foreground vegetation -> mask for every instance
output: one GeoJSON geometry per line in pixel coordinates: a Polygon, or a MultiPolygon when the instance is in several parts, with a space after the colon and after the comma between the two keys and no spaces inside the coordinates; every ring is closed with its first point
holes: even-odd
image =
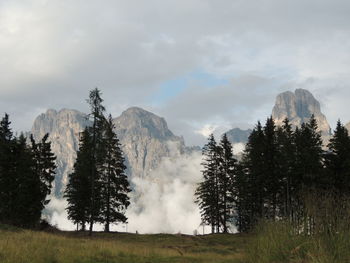
{"type": "Polygon", "coordinates": [[[247,242],[248,238],[240,235],[225,235],[193,236],[161,234],[153,235],[142,235],[119,233],[96,233],[90,238],[87,233],[77,232],[64,232],[50,233],[11,229],[2,229],[0,232],[0,262],[7,263],[14,262],[19,263],[23,262],[44,263],[66,263],[70,262],[79,263],[112,263],[116,262],[120,263],[145,262],[153,263],[162,262],[242,262],[243,256],[243,251],[247,242]]]}
{"type": "Polygon", "coordinates": [[[337,263],[350,262],[350,232],[346,231],[334,234],[324,234],[308,236],[293,234],[293,228],[286,222],[265,222],[259,226],[254,234],[238,234],[234,235],[220,234],[201,236],[173,235],[165,234],[143,235],[120,233],[96,233],[90,238],[86,232],[42,232],[25,230],[4,226],[0,226],[0,262],[9,263],[15,262],[52,263],[66,263],[70,262],[79,263],[130,263],[135,262],[139,263],[176,262],[196,262],[267,263],[337,263]]]}

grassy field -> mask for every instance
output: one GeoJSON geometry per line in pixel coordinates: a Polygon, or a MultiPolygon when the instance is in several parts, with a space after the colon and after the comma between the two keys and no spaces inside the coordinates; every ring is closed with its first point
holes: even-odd
{"type": "Polygon", "coordinates": [[[289,225],[282,222],[266,223],[259,227],[255,234],[245,235],[225,235],[221,234],[200,236],[172,235],[166,234],[144,235],[121,233],[94,233],[93,237],[88,237],[87,233],[77,232],[57,232],[51,233],[25,230],[8,227],[0,225],[0,263],[6,263],[112,263],[116,262],[121,263],[152,263],[183,262],[194,263],[198,262],[233,263],[344,263],[350,262],[350,231],[344,231],[331,235],[308,236],[298,235],[293,235],[289,225]]]}
{"type": "Polygon", "coordinates": [[[154,235],[142,235],[119,233],[96,233],[90,238],[84,233],[65,232],[51,233],[39,232],[6,228],[2,227],[0,231],[0,262],[5,263],[9,262],[24,263],[30,262],[37,263],[64,263],[68,262],[81,263],[105,263],[116,262],[120,263],[145,262],[153,263],[162,262],[219,262],[243,262],[245,248],[249,238],[243,235],[221,235],[193,236],[160,234],[154,235]]]}

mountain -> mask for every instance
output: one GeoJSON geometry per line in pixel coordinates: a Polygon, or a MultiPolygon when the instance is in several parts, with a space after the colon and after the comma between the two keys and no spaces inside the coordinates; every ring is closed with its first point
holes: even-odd
{"type": "Polygon", "coordinates": [[[226,132],[227,137],[229,141],[233,144],[240,143],[246,144],[248,142],[248,138],[252,131],[251,129],[245,130],[243,130],[239,128],[235,128],[226,132]]]}
{"type": "MultiPolygon", "coordinates": [[[[146,176],[160,164],[162,157],[168,157],[182,154],[187,151],[182,137],[175,136],[168,128],[166,121],[162,118],[152,113],[139,108],[134,107],[128,109],[122,113],[120,117],[114,119],[113,121],[116,126],[116,131],[121,143],[126,160],[126,164],[128,168],[128,175],[132,177],[139,177],[146,176]]],[[[54,184],[54,195],[60,198],[67,182],[67,176],[72,171],[76,156],[76,152],[79,147],[79,133],[87,126],[91,125],[91,121],[87,120],[87,115],[76,110],[64,109],[58,111],[51,109],[36,118],[33,125],[31,132],[36,140],[40,140],[46,133],[50,134],[49,139],[52,143],[52,149],[57,157],[57,175],[54,184]]]]}
{"type": "MultiPolygon", "coordinates": [[[[295,92],[288,91],[281,93],[276,97],[276,101],[272,111],[272,117],[275,119],[276,125],[282,126],[285,118],[288,118],[294,127],[299,126],[304,122],[308,122],[313,113],[318,123],[319,129],[322,133],[323,138],[326,143],[330,137],[331,133],[330,125],[329,125],[325,116],[321,111],[320,103],[315,98],[308,90],[302,89],[296,89],[295,92]]],[[[230,142],[234,144],[241,143],[245,144],[248,140],[248,138],[252,130],[250,129],[246,130],[242,130],[238,128],[234,128],[226,132],[227,135],[230,142]]],[[[350,123],[346,125],[350,129],[350,123]]]]}
{"type": "Polygon", "coordinates": [[[147,176],[151,171],[157,167],[163,157],[168,157],[174,155],[183,154],[185,151],[185,146],[183,138],[176,136],[170,131],[164,118],[162,118],[152,113],[137,107],[132,107],[123,112],[120,117],[114,119],[114,123],[116,127],[116,131],[122,145],[122,148],[126,158],[126,161],[129,172],[133,177],[140,177],[147,176]]]}
{"type": "Polygon", "coordinates": [[[323,137],[326,138],[330,136],[331,132],[330,125],[329,125],[325,116],[321,111],[320,104],[308,90],[302,89],[296,89],[294,93],[289,91],[281,93],[277,96],[275,106],[273,107],[272,116],[275,120],[277,125],[283,125],[283,120],[287,117],[290,121],[293,126],[300,126],[303,122],[308,122],[313,113],[317,121],[319,129],[322,133],[323,137]]]}
{"type": "Polygon", "coordinates": [[[79,147],[79,134],[86,126],[90,124],[85,114],[75,110],[67,109],[63,109],[59,111],[50,109],[36,118],[32,127],[31,132],[36,140],[40,140],[46,133],[49,133],[49,141],[51,141],[52,150],[57,157],[56,164],[57,162],[57,172],[54,183],[54,192],[55,196],[61,196],[63,188],[67,183],[67,176],[72,170],[76,156],[76,152],[79,147]]]}

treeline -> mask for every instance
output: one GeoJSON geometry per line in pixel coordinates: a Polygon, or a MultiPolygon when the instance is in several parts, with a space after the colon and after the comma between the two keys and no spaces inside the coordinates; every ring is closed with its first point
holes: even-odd
{"type": "Polygon", "coordinates": [[[36,142],[31,134],[29,144],[26,137],[22,134],[18,137],[14,136],[10,126],[9,115],[5,114],[0,123],[0,223],[14,225],[19,227],[32,228],[37,227],[40,222],[42,210],[49,202],[47,196],[51,193],[52,183],[54,179],[56,166],[55,161],[56,157],[51,150],[51,144],[48,140],[48,134],[45,135],[40,142],[36,142]]]}
{"type": "MultiPolygon", "coordinates": [[[[210,136],[208,142],[203,150],[203,168],[204,181],[199,184],[196,194],[204,222],[212,226],[212,232],[227,232],[227,224],[234,224],[240,233],[252,230],[260,220],[288,220],[294,227],[296,231],[311,234],[321,226],[316,223],[322,221],[322,228],[334,227],[334,223],[324,223],[315,211],[326,204],[332,203],[341,208],[349,207],[346,203],[350,194],[350,139],[347,129],[338,121],[337,126],[326,150],[322,146],[322,141],[314,115],[309,122],[293,129],[287,118],[281,127],[277,127],[272,117],[268,118],[263,127],[259,121],[251,134],[240,162],[234,159],[231,146],[227,144],[226,134],[222,137],[221,142],[217,145],[213,135],[210,136]]],[[[345,213],[339,212],[336,216],[343,217],[345,213]]]]}
{"type": "Polygon", "coordinates": [[[69,176],[69,182],[66,188],[64,197],[67,198],[68,204],[67,210],[69,219],[73,221],[81,230],[85,230],[87,225],[89,225],[89,233],[92,234],[94,223],[99,223],[104,224],[106,233],[110,231],[110,224],[127,221],[125,214],[126,209],[130,205],[128,194],[131,191],[127,177],[125,173],[126,168],[123,155],[119,141],[117,137],[111,115],[107,119],[104,114],[105,109],[102,103],[101,93],[98,89],[94,89],[90,93],[88,101],[91,111],[89,115],[92,125],[86,128],[80,135],[80,143],[76,161],[74,165],[74,170],[69,176]]]}

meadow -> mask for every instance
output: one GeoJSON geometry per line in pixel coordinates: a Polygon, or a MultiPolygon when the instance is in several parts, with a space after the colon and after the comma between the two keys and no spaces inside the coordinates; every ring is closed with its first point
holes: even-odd
{"type": "Polygon", "coordinates": [[[126,233],[94,233],[92,237],[83,232],[64,232],[60,231],[48,232],[26,230],[5,226],[0,226],[0,263],[118,263],[196,263],[208,262],[223,263],[339,263],[350,262],[350,233],[346,231],[330,235],[305,236],[292,234],[291,228],[284,222],[273,223],[265,222],[253,234],[220,234],[199,236],[160,234],[145,235],[126,233]]]}

